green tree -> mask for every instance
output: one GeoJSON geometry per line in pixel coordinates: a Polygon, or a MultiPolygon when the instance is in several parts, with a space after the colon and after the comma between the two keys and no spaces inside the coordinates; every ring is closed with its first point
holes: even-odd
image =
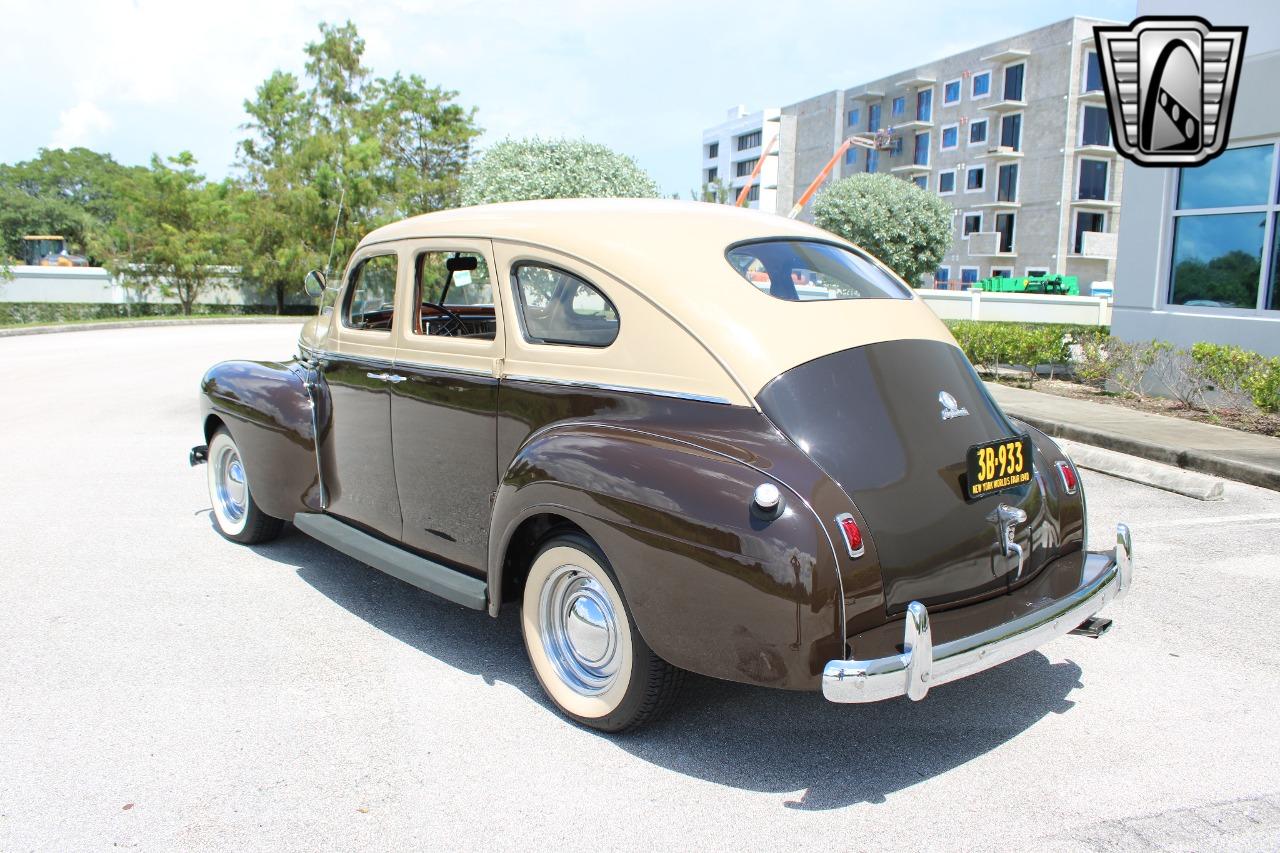
{"type": "Polygon", "coordinates": [[[530,138],[502,141],[491,147],[465,169],[462,176],[462,204],[467,205],[512,201],[561,198],[659,198],[658,185],[631,158],[601,145],[579,140],[546,140],[530,138]]]}
{"type": "Polygon", "coordinates": [[[117,214],[123,184],[139,170],[122,166],[107,155],[80,148],[67,150],[41,149],[35,159],[10,165],[0,165],[0,258],[22,256],[22,236],[30,234],[58,234],[66,237],[72,251],[88,251],[91,235],[113,222],[117,214]]]}
{"type": "Polygon", "coordinates": [[[821,191],[814,204],[814,221],[818,226],[847,239],[873,254],[914,287],[918,284],[921,276],[934,271],[950,247],[952,236],[952,208],[938,196],[892,176],[872,173],[859,173],[832,183],[821,191]]]}
{"type": "Polygon", "coordinates": [[[150,168],[127,182],[115,221],[95,241],[96,247],[106,258],[105,265],[117,280],[141,291],[153,288],[166,297],[177,297],[185,314],[191,314],[193,305],[212,283],[229,275],[224,260],[235,255],[234,237],[230,233],[232,187],[228,183],[210,184],[195,169],[195,158],[187,151],[165,162],[153,155],[150,168]]]}
{"type": "Polygon", "coordinates": [[[351,22],[340,25],[320,24],[320,39],[306,46],[305,82],[278,70],[258,87],[255,98],[245,103],[248,137],[239,144],[240,183],[246,193],[235,201],[235,224],[245,252],[239,265],[247,279],[275,296],[278,310],[282,310],[290,293],[301,293],[301,281],[308,269],[327,266],[331,243],[337,258],[346,257],[366,231],[405,216],[453,206],[457,203],[460,174],[480,130],[474,123],[474,111],[454,103],[458,93],[429,85],[418,75],[375,78],[363,64],[364,42],[351,22]]]}

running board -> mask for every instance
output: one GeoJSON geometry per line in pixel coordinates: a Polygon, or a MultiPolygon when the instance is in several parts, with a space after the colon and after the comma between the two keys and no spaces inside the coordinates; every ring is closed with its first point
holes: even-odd
{"type": "Polygon", "coordinates": [[[443,598],[473,609],[482,610],[487,607],[487,586],[486,582],[412,553],[376,538],[330,515],[315,513],[296,513],[292,522],[299,530],[345,554],[396,578],[443,598]]]}

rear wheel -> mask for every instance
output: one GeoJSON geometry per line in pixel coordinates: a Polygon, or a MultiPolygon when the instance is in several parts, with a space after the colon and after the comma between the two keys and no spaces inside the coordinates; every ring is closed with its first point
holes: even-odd
{"type": "Polygon", "coordinates": [[[533,669],[546,693],[564,714],[584,725],[607,732],[618,732],[647,723],[663,714],[673,702],[684,673],[653,654],[636,629],[605,555],[587,536],[574,532],[553,535],[542,544],[531,564],[522,599],[522,625],[524,641],[533,669]]]}
{"type": "Polygon", "coordinates": [[[225,428],[219,428],[209,441],[207,461],[209,490],[215,524],[220,534],[229,540],[244,544],[256,544],[272,540],[279,535],[284,522],[263,512],[254,500],[239,448],[225,428]]]}

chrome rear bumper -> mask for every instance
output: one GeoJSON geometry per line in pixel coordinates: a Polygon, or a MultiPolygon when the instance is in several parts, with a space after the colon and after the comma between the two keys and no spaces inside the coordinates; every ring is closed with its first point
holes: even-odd
{"type": "Polygon", "coordinates": [[[832,660],[825,666],[822,678],[823,696],[830,701],[846,703],[874,702],[903,695],[917,701],[924,698],[931,687],[966,677],[1022,655],[1059,636],[1071,632],[1112,601],[1121,598],[1131,587],[1133,562],[1131,536],[1126,524],[1117,525],[1117,545],[1112,553],[1088,553],[1080,586],[1068,595],[1040,609],[984,631],[933,647],[928,611],[922,603],[912,602],[907,609],[903,653],[873,660],[832,660]]]}

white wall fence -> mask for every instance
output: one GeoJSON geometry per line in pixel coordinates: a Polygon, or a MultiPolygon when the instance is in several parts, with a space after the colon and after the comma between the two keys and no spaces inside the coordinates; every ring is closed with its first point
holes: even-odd
{"type": "Polygon", "coordinates": [[[932,290],[921,289],[916,292],[943,320],[977,320],[1110,326],[1112,303],[1110,297],[1049,295],[1001,292],[932,290]]]}
{"type": "MultiPolygon", "coordinates": [[[[25,303],[150,304],[176,304],[180,302],[176,297],[164,297],[154,287],[143,291],[125,287],[114,280],[107,270],[94,267],[41,267],[20,265],[8,268],[14,277],[8,280],[0,279],[0,302],[25,303]]],[[[274,298],[227,282],[222,282],[202,290],[197,300],[201,304],[224,305],[274,305],[274,298]]]]}

